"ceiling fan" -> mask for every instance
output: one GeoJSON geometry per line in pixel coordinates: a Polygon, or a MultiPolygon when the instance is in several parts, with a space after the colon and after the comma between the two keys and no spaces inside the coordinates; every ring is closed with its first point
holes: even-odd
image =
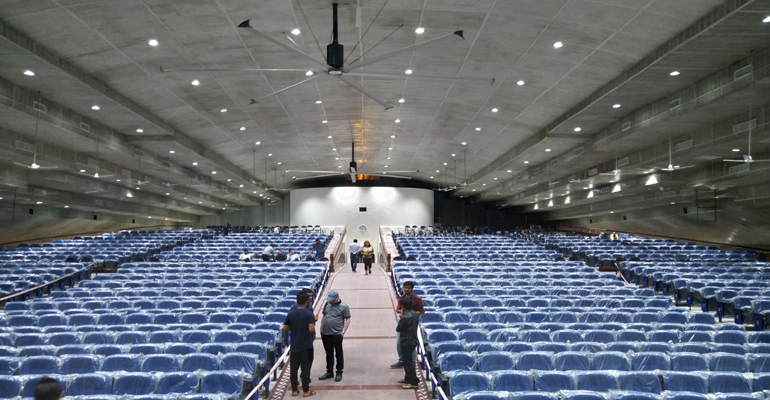
{"type": "Polygon", "coordinates": [[[672,145],[671,138],[669,135],[669,164],[666,168],[661,168],[661,171],[673,171],[690,168],[694,167],[694,165],[681,166],[677,165],[673,165],[672,160],[672,145]]]}
{"type": "MultiPolygon", "coordinates": [[[[114,176],[112,174],[104,175],[99,175],[99,168],[100,160],[97,159],[96,162],[95,173],[92,177],[97,179],[101,178],[105,178],[114,176]]],[[[96,154],[98,158],[99,152],[99,139],[97,135],[96,146],[96,154]]]]}
{"type": "MultiPolygon", "coordinates": [[[[289,191],[293,189],[288,188],[279,188],[277,184],[277,169],[274,169],[274,187],[269,187],[265,189],[267,190],[280,191],[289,191]]],[[[265,181],[267,184],[267,173],[265,173],[265,181]]]]}
{"type": "Polygon", "coordinates": [[[34,136],[35,142],[33,146],[34,150],[33,151],[33,162],[29,165],[17,162],[13,163],[29,169],[37,170],[40,169],[57,169],[60,167],[54,166],[49,166],[45,167],[40,165],[36,163],[37,144],[36,140],[38,136],[39,115],[39,111],[36,111],[35,130],[34,136]]]}
{"type": "MultiPolygon", "coordinates": [[[[359,169],[356,161],[355,160],[355,142],[351,142],[351,146],[352,154],[347,173],[349,173],[352,183],[356,183],[357,179],[357,175],[362,175],[412,180],[412,178],[408,176],[398,175],[391,175],[394,173],[418,173],[420,170],[388,171],[384,171],[364,172],[359,169]]],[[[333,176],[343,175],[347,172],[334,171],[312,170],[286,170],[286,172],[293,173],[313,173],[318,175],[302,177],[295,177],[294,180],[304,180],[308,179],[333,176]]]]}
{"type": "MultiPolygon", "coordinates": [[[[750,100],[749,111],[748,124],[749,122],[748,131],[748,141],[747,154],[743,154],[742,159],[723,159],[723,162],[730,162],[743,163],[750,164],[756,162],[770,162],[770,159],[764,159],[756,160],[752,158],[751,153],[752,121],[753,93],[753,67],[752,70],[752,81],[750,91],[750,100]]],[[[753,64],[753,57],[752,62],[753,64]]]]}
{"type": "Polygon", "coordinates": [[[321,60],[297,48],[277,40],[253,28],[250,24],[250,19],[243,22],[237,26],[284,49],[295,53],[324,69],[324,73],[319,74],[302,69],[184,69],[164,70],[161,66],[161,72],[202,71],[212,72],[219,71],[248,71],[271,72],[304,72],[310,77],[257,99],[251,99],[250,104],[256,104],[283,92],[309,82],[323,75],[328,75],[340,80],[381,105],[387,110],[393,107],[386,101],[346,76],[368,76],[380,78],[393,78],[402,79],[406,77],[428,79],[478,81],[486,81],[492,84],[496,81],[492,78],[453,77],[445,76],[415,75],[408,71],[406,75],[400,75],[377,73],[366,73],[355,71],[361,68],[434,43],[453,37],[458,37],[464,39],[463,31],[459,30],[449,34],[395,50],[391,52],[359,62],[355,61],[345,66],[344,46],[338,42],[338,4],[333,2],[333,18],[332,43],[328,45],[325,60],[321,60]]]}

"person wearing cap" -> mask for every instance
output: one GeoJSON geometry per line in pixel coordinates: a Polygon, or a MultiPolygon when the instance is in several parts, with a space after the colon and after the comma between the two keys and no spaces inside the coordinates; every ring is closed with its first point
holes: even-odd
{"type": "Polygon", "coordinates": [[[349,306],[340,300],[338,291],[333,290],[328,293],[327,302],[322,312],[323,318],[321,324],[321,335],[322,341],[326,355],[326,373],[317,379],[324,380],[334,377],[336,382],[341,381],[344,367],[343,346],[342,348],[343,337],[349,326],[351,316],[349,306]],[[336,355],[336,375],[333,374],[335,357],[336,355]]]}

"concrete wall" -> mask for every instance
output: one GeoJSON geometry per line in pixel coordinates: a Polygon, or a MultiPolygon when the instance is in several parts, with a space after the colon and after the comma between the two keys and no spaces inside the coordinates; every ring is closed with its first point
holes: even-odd
{"type": "Polygon", "coordinates": [[[263,202],[262,206],[250,206],[234,211],[226,211],[219,215],[213,215],[201,216],[195,227],[202,228],[213,225],[225,225],[229,223],[234,226],[271,226],[278,225],[282,226],[289,225],[290,220],[289,215],[290,210],[287,205],[289,201],[288,195],[284,200],[271,202],[267,201],[263,202]]]}

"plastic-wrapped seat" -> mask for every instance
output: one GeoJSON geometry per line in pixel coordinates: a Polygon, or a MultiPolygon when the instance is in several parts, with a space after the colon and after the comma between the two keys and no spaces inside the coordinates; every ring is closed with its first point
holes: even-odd
{"type": "Polygon", "coordinates": [[[131,372],[133,373],[120,374],[115,377],[113,390],[113,394],[118,395],[142,395],[155,393],[157,385],[157,381],[154,374],[148,373],[141,373],[131,372]]]}
{"type": "Polygon", "coordinates": [[[213,371],[204,375],[201,381],[200,393],[205,394],[224,394],[229,398],[236,399],[240,397],[243,387],[243,379],[240,373],[233,371],[213,371]]]}
{"type": "Polygon", "coordinates": [[[451,378],[449,382],[451,395],[454,396],[464,393],[471,392],[485,391],[490,389],[490,384],[488,376],[484,373],[473,371],[460,371],[451,375],[451,378]]]}
{"type": "Polygon", "coordinates": [[[708,383],[705,377],[699,373],[685,372],[668,372],[663,374],[663,386],[665,390],[676,392],[691,392],[704,394],[708,394],[708,383]]]}
{"type": "Polygon", "coordinates": [[[183,357],[181,368],[181,371],[186,372],[194,372],[199,370],[208,371],[217,371],[219,368],[219,362],[216,356],[206,353],[192,353],[194,354],[189,354],[183,357]]]}
{"type": "Polygon", "coordinates": [[[112,393],[112,378],[110,375],[101,373],[86,373],[77,375],[70,379],[67,391],[68,397],[72,396],[91,395],[108,395],[112,393]]]}
{"type": "Polygon", "coordinates": [[[588,342],[609,343],[615,342],[616,340],[614,332],[605,330],[589,330],[584,333],[584,340],[588,342]]]}
{"type": "Polygon", "coordinates": [[[60,367],[60,361],[57,357],[49,356],[32,356],[23,360],[19,368],[19,375],[51,374],[58,374],[60,367]]]}
{"type": "Polygon", "coordinates": [[[748,364],[745,356],[729,353],[712,353],[709,358],[709,370],[717,372],[732,372],[745,373],[749,371],[748,364]]]}
{"type": "Polygon", "coordinates": [[[146,355],[161,354],[163,353],[163,349],[160,345],[156,344],[135,344],[130,347],[129,352],[131,354],[139,354],[146,355]]]}
{"type": "Polygon", "coordinates": [[[432,344],[437,343],[449,341],[454,341],[459,340],[459,336],[455,331],[449,330],[436,330],[428,332],[427,336],[428,342],[432,344]]]}
{"type": "Polygon", "coordinates": [[[187,372],[172,372],[170,373],[164,373],[159,375],[156,393],[159,394],[190,394],[198,392],[199,383],[199,379],[197,375],[187,372]]]}
{"type": "Polygon", "coordinates": [[[99,371],[100,365],[100,359],[98,356],[90,355],[71,355],[64,357],[60,369],[61,373],[69,375],[78,374],[87,374],[99,371]]]}
{"type": "Polygon", "coordinates": [[[529,373],[518,371],[499,371],[494,374],[493,373],[492,386],[495,391],[520,392],[529,391],[534,391],[534,383],[532,377],[529,373]]]}
{"type": "Polygon", "coordinates": [[[728,330],[726,331],[722,331],[715,333],[713,341],[717,343],[734,344],[743,345],[747,343],[747,339],[744,333],[745,332],[728,330]]]}
{"type": "Polygon", "coordinates": [[[608,396],[604,393],[601,393],[590,391],[577,390],[579,391],[568,391],[564,392],[560,398],[564,400],[607,400],[608,396]]]}
{"type": "Polygon", "coordinates": [[[534,352],[523,352],[518,354],[516,362],[516,369],[525,371],[534,370],[553,370],[553,362],[549,353],[532,351],[534,352]]]}
{"type": "Polygon", "coordinates": [[[182,335],[182,342],[187,343],[211,343],[211,334],[209,331],[199,330],[190,330],[188,331],[184,331],[182,335]]]}
{"type": "Polygon", "coordinates": [[[572,374],[566,372],[548,371],[538,371],[534,373],[535,389],[540,392],[557,392],[563,390],[576,390],[576,383],[572,374]]]}
{"type": "Polygon", "coordinates": [[[478,370],[481,372],[487,372],[500,371],[513,370],[515,366],[515,361],[514,357],[511,353],[499,351],[492,351],[481,354],[478,358],[478,370]]]}
{"type": "Polygon", "coordinates": [[[577,384],[578,390],[585,390],[599,392],[606,392],[612,390],[619,390],[619,385],[617,373],[613,371],[592,371],[579,374],[577,377],[577,384]]]}
{"type": "Polygon", "coordinates": [[[633,370],[638,371],[668,371],[670,368],[670,362],[667,354],[658,352],[638,352],[631,356],[633,370]]]}
{"type": "Polygon", "coordinates": [[[563,352],[555,355],[554,362],[555,369],[559,371],[591,371],[591,362],[586,354],[577,352],[563,352]]]}
{"type": "Polygon", "coordinates": [[[583,341],[581,333],[579,331],[570,329],[564,329],[551,333],[551,338],[553,342],[568,343],[577,343],[583,341]]]}
{"type": "Polygon", "coordinates": [[[144,332],[134,331],[125,331],[117,334],[115,340],[115,344],[124,345],[142,344],[146,343],[146,335],[144,332]]]}
{"type": "Polygon", "coordinates": [[[257,373],[258,361],[253,354],[246,353],[232,352],[223,356],[220,361],[220,370],[226,370],[239,371],[247,377],[255,377],[257,373]]]}
{"type": "Polygon", "coordinates": [[[456,397],[454,397],[458,400],[510,400],[509,398],[510,394],[508,392],[492,391],[480,391],[478,392],[467,392],[456,397]]]}
{"type": "Polygon", "coordinates": [[[198,348],[195,344],[179,343],[173,343],[167,346],[164,353],[166,354],[185,355],[194,353],[198,352],[198,348]]]}
{"type": "Polygon", "coordinates": [[[141,355],[131,354],[116,354],[105,357],[102,361],[101,366],[101,371],[106,372],[118,372],[122,371],[129,372],[139,372],[142,360],[141,355]]]}
{"type": "Polygon", "coordinates": [[[0,398],[9,399],[19,396],[22,388],[22,381],[19,377],[13,376],[0,376],[0,398]]]}
{"type": "Polygon", "coordinates": [[[179,371],[179,364],[178,360],[174,355],[164,354],[152,354],[146,356],[142,362],[141,372],[172,372],[179,371]]]}
{"type": "Polygon", "coordinates": [[[593,370],[606,370],[627,371],[631,371],[631,363],[628,356],[624,353],[616,351],[607,351],[603,352],[595,353],[592,358],[593,370]]]}
{"type": "Polygon", "coordinates": [[[751,393],[752,391],[749,380],[743,374],[735,373],[717,373],[713,372],[708,375],[708,387],[710,393],[751,393]]]}
{"type": "Polygon", "coordinates": [[[670,357],[671,367],[673,371],[685,372],[704,371],[708,371],[709,369],[706,359],[702,354],[689,352],[691,353],[672,353],[670,357]]]}
{"type": "Polygon", "coordinates": [[[662,386],[658,375],[651,372],[624,372],[619,375],[620,385],[620,389],[629,391],[651,393],[656,394],[660,394],[662,390],[662,386]]]}
{"type": "Polygon", "coordinates": [[[21,362],[20,358],[12,357],[0,357],[0,375],[17,375],[18,373],[21,362]]]}

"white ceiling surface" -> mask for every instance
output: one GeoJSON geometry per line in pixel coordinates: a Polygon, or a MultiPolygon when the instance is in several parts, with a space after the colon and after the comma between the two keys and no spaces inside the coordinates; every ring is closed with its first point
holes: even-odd
{"type": "MultiPolygon", "coordinates": [[[[760,21],[770,13],[770,1],[754,1],[613,89],[611,93],[565,119],[564,115],[724,2],[717,0],[369,0],[342,2],[339,7],[340,40],[350,61],[368,52],[362,60],[463,29],[466,40],[454,37],[363,68],[365,72],[399,74],[402,78],[349,77],[393,105],[389,111],[333,77],[324,76],[255,105],[248,102],[307,78],[303,72],[212,71],[162,73],[160,69],[210,69],[271,68],[313,70],[317,75],[325,72],[318,65],[235,26],[249,18],[251,26],[275,39],[323,60],[331,34],[332,0],[206,0],[184,1],[144,0],[6,0],[0,3],[0,20],[113,91],[106,93],[5,39],[0,41],[0,76],[128,137],[170,135],[175,131],[222,158],[209,159],[174,141],[137,141],[133,144],[205,176],[219,168],[215,181],[237,176],[223,160],[252,176],[256,154],[256,179],[263,180],[265,167],[278,170],[279,180],[292,181],[285,170],[345,170],[350,159],[350,143],[355,140],[359,169],[373,171],[416,169],[410,176],[420,180],[462,182],[464,172],[491,185],[494,178],[507,179],[576,146],[629,113],[693,83],[770,44],[770,25],[760,21]],[[419,74],[496,79],[494,83],[406,78],[407,67],[419,74]],[[505,155],[548,128],[560,136],[526,145],[517,157],[509,158],[505,155]],[[583,136],[568,138],[579,125],[583,136]],[[21,74],[26,68],[35,71],[34,78],[21,74]],[[674,68],[682,73],[677,78],[668,75],[674,68]],[[357,49],[352,48],[372,23],[357,49]],[[157,39],[159,46],[148,46],[149,39],[157,39]],[[124,98],[139,108],[127,107],[124,98]],[[301,35],[289,33],[299,27],[301,35]]],[[[49,135],[45,138],[74,151],[107,158],[109,153],[96,155],[94,145],[83,145],[83,138],[49,135]]],[[[33,120],[6,108],[0,126],[19,132],[33,120]]],[[[136,170],[138,163],[129,156],[110,160],[136,170]]],[[[647,139],[633,145],[640,149],[652,146],[661,140],[647,139]]],[[[616,153],[598,154],[594,164],[618,157],[616,153]]],[[[250,194],[252,187],[239,188],[239,180],[223,184],[250,194]]],[[[512,195],[508,193],[483,198],[488,201],[512,195]]],[[[470,187],[457,193],[471,195],[470,187]]],[[[575,171],[552,171],[564,175],[575,171]]]]}

